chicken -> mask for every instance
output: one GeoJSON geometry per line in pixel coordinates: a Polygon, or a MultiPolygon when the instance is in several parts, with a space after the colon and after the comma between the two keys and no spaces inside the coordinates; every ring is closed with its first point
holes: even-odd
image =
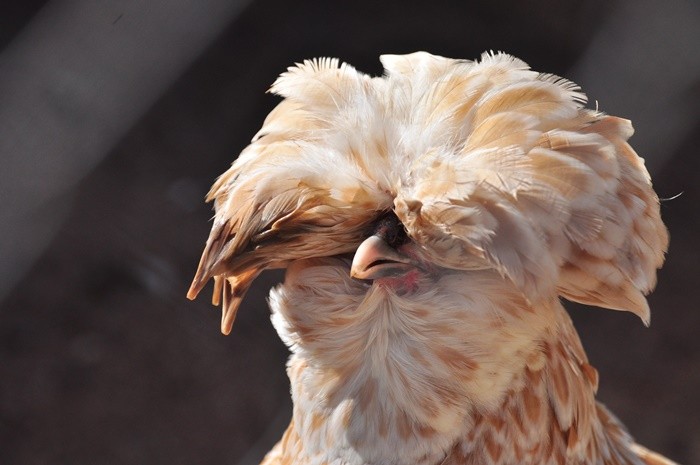
{"type": "Polygon", "coordinates": [[[650,314],[645,295],[653,289],[669,240],[644,162],[626,142],[633,132],[629,121],[583,107],[587,99],[575,84],[557,76],[533,72],[524,62],[505,54],[484,54],[479,61],[454,60],[420,52],[408,55],[383,55],[384,77],[370,77],[335,59],[310,60],[287,69],[270,88],[284,98],[228,171],[215,182],[208,196],[217,214],[188,297],[193,300],[211,277],[215,282],[213,303],[223,305],[221,331],[228,335],[246,290],[264,269],[286,268],[285,281],[269,294],[273,325],[292,352],[288,365],[294,407],[292,421],[282,439],[266,457],[263,464],[411,465],[464,464],[672,464],[666,459],[636,444],[618,420],[594,399],[599,380],[558,297],[600,307],[633,312],[648,326],[650,314]]]}

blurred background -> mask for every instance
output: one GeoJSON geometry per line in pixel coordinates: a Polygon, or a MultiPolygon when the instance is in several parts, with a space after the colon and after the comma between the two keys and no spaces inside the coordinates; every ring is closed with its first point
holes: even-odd
{"type": "Polygon", "coordinates": [[[646,160],[660,198],[680,197],[662,202],[662,213],[671,233],[671,247],[655,293],[650,297],[653,324],[647,330],[633,315],[569,305],[591,360],[601,373],[600,398],[625,422],[639,442],[685,464],[700,463],[700,207],[700,6],[696,0],[484,1],[346,1],[328,2],[265,0],[50,0],[6,1],[0,10],[0,463],[7,464],[255,464],[276,441],[291,415],[285,366],[287,352],[270,325],[264,296],[280,275],[263,275],[246,299],[230,338],[219,334],[219,310],[209,305],[209,289],[194,303],[184,298],[210,227],[211,209],[202,199],[216,176],[225,170],[255,132],[278,99],[265,92],[276,76],[292,63],[316,56],[335,56],[370,74],[381,74],[378,54],[424,50],[451,57],[476,59],[484,50],[501,50],[516,55],[538,70],[555,73],[576,81],[601,110],[633,120],[637,132],[630,142],[646,160]]]}

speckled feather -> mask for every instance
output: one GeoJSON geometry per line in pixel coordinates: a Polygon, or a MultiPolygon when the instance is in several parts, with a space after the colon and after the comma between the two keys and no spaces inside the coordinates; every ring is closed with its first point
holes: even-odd
{"type": "Polygon", "coordinates": [[[629,121],[584,108],[586,99],[575,84],[558,77],[534,72],[522,61],[504,54],[484,54],[479,61],[453,60],[421,52],[402,56],[381,56],[387,74],[372,78],[335,59],[310,60],[287,69],[270,89],[284,98],[230,169],[217,180],[208,196],[216,211],[213,227],[188,297],[194,298],[211,277],[216,281],[214,303],[223,303],[222,331],[228,334],[245,291],[263,269],[286,268],[286,280],[270,294],[273,324],[292,352],[288,367],[294,403],[293,419],[285,435],[265,459],[264,464],[416,464],[669,464],[673,463],[635,444],[620,422],[594,399],[599,381],[558,298],[635,313],[648,325],[649,308],[644,295],[652,289],[669,240],[644,163],[626,142],[633,132],[629,121]],[[367,237],[379,217],[392,210],[404,226],[408,240],[399,250],[421,269],[404,287],[388,280],[364,281],[350,277],[352,254],[367,237]]]}

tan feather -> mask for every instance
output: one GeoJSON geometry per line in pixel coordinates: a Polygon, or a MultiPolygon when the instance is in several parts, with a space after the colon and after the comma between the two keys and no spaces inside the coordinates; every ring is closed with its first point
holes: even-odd
{"type": "Polygon", "coordinates": [[[336,161],[345,164],[349,170],[344,177],[338,174],[332,156],[327,160],[306,160],[301,156],[307,148],[312,151],[308,142],[279,140],[277,132],[271,132],[250,145],[228,171],[218,179],[206,199],[215,202],[216,214],[213,227],[188,295],[189,299],[194,299],[209,279],[217,276],[222,277],[214,292],[222,292],[224,302],[221,331],[228,335],[239,304],[253,280],[264,269],[284,266],[288,261],[296,259],[340,254],[352,251],[361,240],[362,234],[374,217],[374,211],[388,207],[388,198],[362,179],[363,173],[343,155],[336,155],[336,161]]]}
{"type": "Polygon", "coordinates": [[[532,71],[524,62],[504,54],[485,53],[479,61],[455,60],[420,52],[408,55],[383,55],[384,77],[370,77],[335,59],[308,60],[286,70],[270,89],[284,98],[228,171],[217,180],[208,195],[217,213],[188,296],[194,299],[211,277],[215,280],[213,303],[222,305],[222,332],[228,335],[244,295],[256,277],[267,268],[287,268],[285,282],[270,293],[273,325],[293,353],[288,365],[294,408],[293,419],[282,439],[266,457],[263,464],[565,465],[664,465],[673,463],[635,444],[621,423],[594,399],[599,380],[558,298],[636,313],[648,324],[650,311],[644,295],[653,289],[669,241],[659,214],[659,204],[643,162],[627,143],[633,128],[628,121],[585,108],[586,97],[572,81],[532,71]]]}

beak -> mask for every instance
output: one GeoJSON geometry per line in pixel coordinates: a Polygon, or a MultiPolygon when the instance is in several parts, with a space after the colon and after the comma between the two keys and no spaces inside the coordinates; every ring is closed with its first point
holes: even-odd
{"type": "Polygon", "coordinates": [[[353,278],[362,279],[372,279],[401,276],[405,274],[409,271],[416,268],[416,264],[408,257],[400,253],[389,245],[379,236],[373,235],[360,244],[355,253],[351,266],[350,273],[353,278]]]}

